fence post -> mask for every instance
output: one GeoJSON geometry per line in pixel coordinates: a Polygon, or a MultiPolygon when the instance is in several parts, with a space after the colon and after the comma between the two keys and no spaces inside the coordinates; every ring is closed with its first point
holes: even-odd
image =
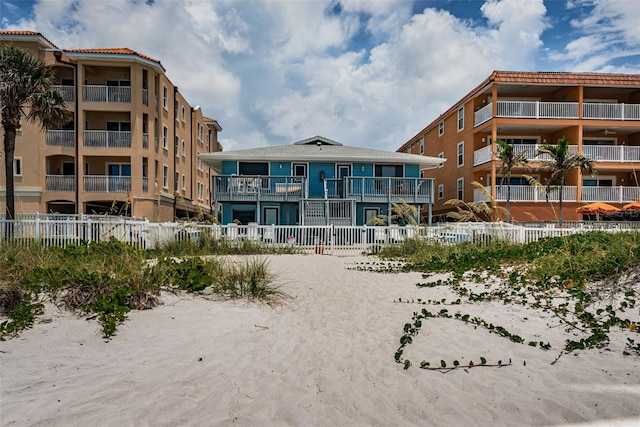
{"type": "Polygon", "coordinates": [[[36,212],[35,217],[35,223],[34,221],[35,229],[35,235],[36,241],[40,242],[40,217],[38,212],[36,212]]]}

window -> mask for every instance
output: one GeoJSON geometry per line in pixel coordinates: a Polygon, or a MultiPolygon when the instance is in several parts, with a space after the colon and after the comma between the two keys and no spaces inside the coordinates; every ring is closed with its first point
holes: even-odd
{"type": "Polygon", "coordinates": [[[174,146],[175,156],[178,157],[179,157],[180,153],[179,148],[179,139],[176,135],[175,137],[174,146]]]}
{"type": "Polygon", "coordinates": [[[420,139],[420,154],[424,154],[424,136],[421,136],[420,139]]]}
{"type": "Polygon", "coordinates": [[[459,178],[457,181],[457,199],[463,201],[464,199],[464,190],[463,192],[464,184],[464,178],[459,178]]]}
{"type": "Polygon", "coordinates": [[[169,169],[167,165],[163,165],[163,187],[164,189],[168,189],[168,179],[169,169]]]}
{"type": "Polygon", "coordinates": [[[365,224],[372,220],[379,215],[380,210],[378,209],[380,208],[364,208],[364,216],[365,224]]]}
{"type": "Polygon", "coordinates": [[[178,193],[179,187],[180,174],[177,172],[175,172],[175,176],[174,191],[178,193]]]}
{"type": "MultiPolygon", "coordinates": [[[[442,159],[446,158],[444,156],[444,152],[442,152],[438,154],[438,158],[442,159]]],[[[444,166],[444,162],[441,162],[438,167],[441,168],[444,166]]]]}
{"type": "Polygon", "coordinates": [[[184,123],[186,119],[185,109],[184,105],[181,110],[182,122],[184,123]]]}
{"type": "Polygon", "coordinates": [[[163,124],[163,149],[168,150],[168,130],[167,126],[164,126],[163,124]]]}
{"type": "Polygon", "coordinates": [[[298,164],[293,164],[293,176],[303,177],[307,176],[307,164],[304,164],[300,163],[298,164]]]}
{"type": "Polygon", "coordinates": [[[411,145],[409,145],[406,150],[407,154],[411,154],[411,145]]]}
{"type": "Polygon", "coordinates": [[[186,177],[183,173],[182,178],[182,191],[185,192],[186,192],[186,177]]]}
{"type": "Polygon", "coordinates": [[[179,122],[179,102],[176,100],[174,108],[174,113],[175,121],[178,122],[179,122]]]}
{"type": "Polygon", "coordinates": [[[163,107],[166,111],[168,108],[168,89],[166,85],[163,85],[163,107]]]}
{"type": "Polygon", "coordinates": [[[185,140],[182,140],[182,156],[185,157],[186,155],[186,145],[185,140]]]}
{"type": "Polygon", "coordinates": [[[403,177],[403,165],[375,165],[375,177],[403,177]]]}
{"type": "Polygon", "coordinates": [[[438,135],[441,136],[444,134],[444,121],[440,121],[438,127],[438,135]]]}
{"type": "Polygon", "coordinates": [[[22,176],[22,158],[20,157],[14,157],[14,176],[22,176]]]}
{"type": "Polygon", "coordinates": [[[131,175],[131,165],[129,164],[108,164],[107,167],[107,174],[110,176],[125,176],[130,177],[131,175]]]}
{"type": "Polygon", "coordinates": [[[464,142],[460,142],[457,146],[457,166],[460,167],[464,165],[464,142]]]}
{"type": "Polygon", "coordinates": [[[611,176],[607,177],[587,178],[583,178],[582,185],[585,187],[599,186],[600,187],[611,187],[615,185],[615,176],[611,176]]]}
{"type": "Polygon", "coordinates": [[[458,110],[458,131],[460,131],[464,129],[464,107],[460,107],[458,110]]]}
{"type": "Polygon", "coordinates": [[[440,200],[444,198],[444,184],[439,184],[438,187],[438,199],[440,200]]]}
{"type": "Polygon", "coordinates": [[[238,173],[241,175],[262,175],[266,176],[270,174],[268,172],[269,168],[269,164],[265,162],[265,163],[240,162],[239,162],[238,167],[238,173]]]}

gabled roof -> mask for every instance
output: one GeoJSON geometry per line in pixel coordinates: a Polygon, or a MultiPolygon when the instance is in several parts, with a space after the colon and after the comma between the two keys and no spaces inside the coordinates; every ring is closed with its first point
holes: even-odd
{"type": "Polygon", "coordinates": [[[200,158],[213,169],[220,172],[222,161],[251,161],[312,162],[348,162],[384,164],[418,164],[421,170],[437,168],[445,159],[426,156],[395,152],[391,152],[359,147],[346,146],[336,142],[320,136],[316,136],[288,145],[282,145],[230,151],[200,154],[200,158]]]}
{"type": "Polygon", "coordinates": [[[36,40],[41,41],[43,45],[53,49],[59,49],[59,48],[39,32],[34,31],[22,30],[0,30],[0,40],[20,40],[29,41],[36,40]]]}
{"type": "Polygon", "coordinates": [[[156,59],[125,47],[123,48],[99,48],[77,49],[65,49],[64,52],[71,58],[81,55],[100,56],[120,56],[135,57],[154,63],[164,71],[166,70],[160,61],[156,59]]]}

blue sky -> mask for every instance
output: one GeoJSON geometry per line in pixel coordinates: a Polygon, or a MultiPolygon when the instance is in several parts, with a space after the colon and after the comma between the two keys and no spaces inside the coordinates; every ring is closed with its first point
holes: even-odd
{"type": "Polygon", "coordinates": [[[39,31],[61,48],[128,47],[161,60],[171,80],[193,105],[200,105],[207,116],[216,118],[224,129],[219,138],[227,150],[288,143],[319,134],[346,144],[390,150],[395,150],[495,70],[640,73],[640,0],[435,0],[431,1],[297,0],[215,0],[0,0],[0,28],[39,31]]]}

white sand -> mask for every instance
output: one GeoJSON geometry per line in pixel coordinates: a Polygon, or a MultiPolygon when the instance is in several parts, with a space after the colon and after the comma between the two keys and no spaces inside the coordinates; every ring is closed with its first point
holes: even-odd
{"type": "Polygon", "coordinates": [[[547,328],[552,317],[541,312],[495,303],[464,305],[457,309],[494,321],[526,339],[550,341],[554,349],[548,352],[510,341],[455,320],[430,318],[404,354],[415,362],[425,359],[433,362],[487,358],[488,362],[512,359],[514,366],[453,371],[445,374],[412,367],[406,371],[393,360],[404,325],[421,306],[393,302],[398,299],[452,297],[445,287],[417,289],[421,274],[383,274],[349,270],[345,267],[367,259],[312,256],[274,256],[269,263],[292,298],[286,305],[276,308],[245,302],[218,302],[189,297],[163,296],[166,304],[145,312],[132,312],[111,341],[105,344],[96,320],[88,321],[58,312],[47,313],[51,323],[40,323],[17,338],[0,343],[1,377],[1,426],[142,425],[342,426],[361,425],[388,426],[557,425],[587,423],[591,425],[640,425],[640,357],[622,355],[622,349],[580,351],[562,357],[552,366],[567,336],[561,328],[547,328]]]}

